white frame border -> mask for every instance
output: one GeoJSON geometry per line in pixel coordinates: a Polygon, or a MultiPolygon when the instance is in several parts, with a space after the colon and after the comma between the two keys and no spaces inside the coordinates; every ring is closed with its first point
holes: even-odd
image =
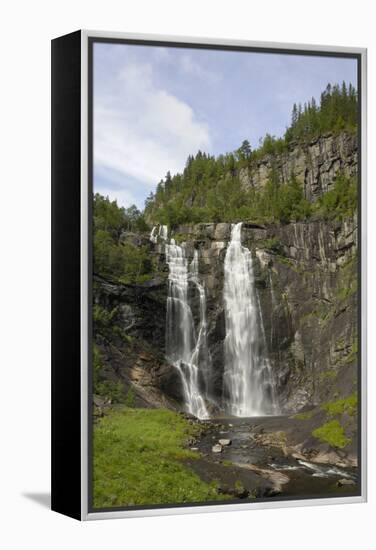
{"type": "Polygon", "coordinates": [[[116,32],[82,30],[81,35],[81,520],[90,520],[175,515],[198,513],[222,512],[277,508],[356,503],[363,503],[367,501],[367,311],[367,197],[367,49],[363,48],[253,41],[204,38],[116,32]],[[361,430],[362,436],[361,455],[361,470],[362,474],[361,495],[353,497],[341,497],[263,502],[253,502],[230,504],[212,504],[196,506],[190,506],[98,512],[88,512],[88,389],[87,385],[88,375],[88,292],[89,286],[87,265],[89,256],[88,243],[88,126],[88,38],[101,38],[180,43],[184,44],[262,48],[271,48],[289,50],[305,50],[319,53],[324,52],[361,54],[361,83],[362,87],[361,106],[361,188],[362,192],[361,207],[361,324],[362,328],[361,339],[361,394],[362,398],[361,409],[361,430]]]}

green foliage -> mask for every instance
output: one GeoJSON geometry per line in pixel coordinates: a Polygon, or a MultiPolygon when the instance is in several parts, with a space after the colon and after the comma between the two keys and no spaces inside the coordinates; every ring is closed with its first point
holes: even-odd
{"type": "Polygon", "coordinates": [[[185,447],[189,439],[197,435],[200,428],[186,421],[181,415],[167,410],[125,409],[112,412],[103,418],[94,426],[94,469],[93,484],[95,508],[122,506],[200,502],[226,499],[231,497],[224,495],[219,495],[216,489],[202,480],[181,462],[185,459],[194,459],[199,456],[185,447]]]}
{"type": "Polygon", "coordinates": [[[124,403],[125,399],[123,384],[119,381],[117,382],[110,380],[105,380],[101,381],[98,381],[94,388],[94,393],[109,401],[113,404],[124,403]]]}
{"type": "Polygon", "coordinates": [[[93,390],[95,394],[96,392],[98,382],[99,384],[102,368],[102,359],[100,351],[97,345],[95,343],[93,346],[93,354],[92,358],[93,366],[93,390]]]}
{"type": "Polygon", "coordinates": [[[283,137],[279,138],[267,134],[256,150],[252,151],[248,140],[244,140],[236,151],[215,157],[199,151],[195,156],[189,156],[184,171],[175,175],[168,174],[158,184],[155,194],[151,193],[145,203],[145,218],[155,224],[159,223],[168,225],[173,229],[181,224],[205,222],[230,222],[251,220],[257,223],[301,221],[307,219],[314,214],[329,219],[340,219],[351,216],[355,212],[357,195],[356,184],[343,176],[338,178],[332,190],[324,196],[317,206],[313,207],[305,198],[302,186],[292,174],[288,182],[281,183],[277,169],[272,169],[266,186],[263,190],[247,189],[242,185],[240,177],[242,169],[252,172],[258,162],[266,156],[270,156],[273,165],[275,155],[280,155],[287,151],[292,142],[304,142],[327,131],[336,132],[344,131],[352,132],[356,129],[357,119],[357,95],[353,85],[328,85],[321,97],[319,104],[313,99],[303,107],[295,105],[293,109],[291,124],[283,137]]]}
{"type": "Polygon", "coordinates": [[[328,84],[326,89],[321,95],[320,102],[318,105],[314,98],[303,106],[294,104],[291,117],[291,123],[284,136],[284,140],[287,144],[293,141],[305,141],[327,132],[340,132],[342,131],[355,132],[357,127],[358,106],[357,99],[357,92],[351,83],[347,86],[344,81],[341,88],[338,84],[333,86],[328,84]]]}
{"type": "Polygon", "coordinates": [[[357,183],[355,178],[349,178],[339,173],[336,178],[332,189],[321,196],[318,202],[318,213],[325,219],[329,219],[342,220],[353,216],[357,206],[357,183]]]}
{"type": "Polygon", "coordinates": [[[123,383],[105,379],[103,375],[103,360],[98,346],[94,343],[93,348],[93,354],[92,358],[93,362],[93,393],[101,397],[106,400],[110,400],[113,403],[121,403],[125,401],[124,389],[122,384],[123,383]]]}
{"type": "Polygon", "coordinates": [[[95,331],[101,333],[108,329],[112,329],[113,326],[119,311],[119,307],[116,307],[111,310],[105,308],[98,304],[94,304],[93,309],[93,319],[95,331]]]}
{"type": "Polygon", "coordinates": [[[152,267],[147,247],[143,246],[138,247],[129,243],[125,243],[121,245],[124,261],[123,272],[119,279],[122,283],[141,283],[149,279],[151,275],[151,271],[152,267]]]}
{"type": "Polygon", "coordinates": [[[234,485],[236,490],[239,492],[243,492],[244,491],[244,487],[243,483],[239,480],[236,480],[234,485]]]}
{"type": "Polygon", "coordinates": [[[237,174],[231,172],[234,161],[234,156],[219,157],[217,159],[201,154],[195,158],[190,157],[189,164],[184,173],[171,177],[169,191],[167,195],[162,181],[153,201],[148,203],[145,210],[145,215],[156,223],[165,224],[173,228],[181,224],[205,222],[231,222],[239,220],[252,220],[260,223],[271,222],[284,222],[304,220],[310,216],[312,208],[309,202],[305,199],[302,186],[293,175],[288,183],[281,185],[276,174],[272,172],[265,188],[260,190],[250,189],[244,189],[237,174]],[[196,162],[201,169],[196,168],[196,162]]]}
{"type": "Polygon", "coordinates": [[[303,412],[295,414],[293,418],[295,419],[302,420],[309,420],[313,417],[314,413],[313,411],[307,411],[303,412]]]}
{"type": "Polygon", "coordinates": [[[123,231],[144,231],[148,229],[143,216],[134,205],[127,209],[118,207],[116,201],[112,201],[96,193],[94,200],[93,214],[94,222],[93,248],[94,252],[94,272],[101,276],[125,283],[141,283],[150,278],[152,268],[147,248],[146,246],[138,246],[129,242],[120,242],[120,236],[123,231]]]}
{"type": "Polygon", "coordinates": [[[281,243],[280,239],[274,237],[268,239],[262,240],[257,242],[257,245],[276,254],[281,255],[283,256],[284,252],[282,243],[281,243]]]}
{"type": "Polygon", "coordinates": [[[124,267],[124,259],[122,248],[111,235],[108,231],[100,229],[96,229],[94,235],[93,249],[94,253],[94,272],[105,277],[117,278],[122,274],[124,267]]]}
{"type": "Polygon", "coordinates": [[[130,408],[133,408],[135,405],[135,394],[134,390],[132,386],[130,386],[127,393],[125,401],[125,405],[130,408]]]}
{"type": "Polygon", "coordinates": [[[250,163],[252,152],[250,144],[248,140],[244,140],[241,145],[239,149],[237,149],[235,153],[236,157],[239,162],[239,166],[241,167],[245,167],[250,165],[250,163]]]}
{"type": "Polygon", "coordinates": [[[114,201],[110,201],[109,197],[105,197],[96,192],[94,197],[93,208],[93,220],[95,230],[103,230],[114,237],[119,237],[122,231],[136,231],[140,232],[149,230],[143,215],[134,204],[129,207],[130,208],[119,207],[116,200],[114,201]]]}
{"type": "Polygon", "coordinates": [[[339,448],[341,449],[345,447],[349,444],[351,440],[347,438],[341,425],[338,420],[332,420],[315,429],[312,433],[313,436],[323,442],[327,443],[333,447],[339,448]]]}
{"type": "Polygon", "coordinates": [[[293,175],[288,183],[281,185],[276,178],[272,175],[264,190],[258,193],[258,210],[261,216],[267,221],[278,221],[285,223],[292,221],[298,221],[308,219],[312,210],[311,204],[305,199],[302,186],[293,175]]]}
{"type": "Polygon", "coordinates": [[[340,399],[336,401],[326,403],[322,405],[322,409],[326,411],[329,416],[336,416],[346,414],[350,416],[354,416],[357,412],[357,395],[358,394],[354,393],[346,398],[340,399]]]}
{"type": "Polygon", "coordinates": [[[253,161],[260,160],[267,155],[278,155],[282,154],[288,150],[287,141],[283,138],[277,138],[267,133],[264,139],[260,140],[260,145],[258,149],[254,151],[253,156],[253,161]]]}

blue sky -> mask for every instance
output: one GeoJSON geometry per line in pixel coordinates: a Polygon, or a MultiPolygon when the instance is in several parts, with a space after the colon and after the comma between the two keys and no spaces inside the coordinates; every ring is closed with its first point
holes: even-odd
{"type": "Polygon", "coordinates": [[[281,136],[289,122],[293,103],[304,102],[314,96],[317,100],[327,84],[345,81],[356,86],[356,63],[355,59],[210,50],[171,48],[119,44],[95,43],[94,48],[94,190],[117,200],[120,205],[127,207],[134,203],[142,209],[145,199],[168,170],[173,174],[183,169],[187,156],[201,150],[215,155],[236,150],[245,138],[255,147],[266,133],[281,136]]]}

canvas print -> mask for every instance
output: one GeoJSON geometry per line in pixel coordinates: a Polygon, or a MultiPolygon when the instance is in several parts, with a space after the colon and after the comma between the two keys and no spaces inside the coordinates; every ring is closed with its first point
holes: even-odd
{"type": "Polygon", "coordinates": [[[358,59],[356,55],[252,50],[139,43],[97,39],[92,45],[92,260],[91,463],[91,507],[99,510],[288,499],[317,498],[359,495],[359,247],[358,242],[359,194],[359,104],[358,59]]]}

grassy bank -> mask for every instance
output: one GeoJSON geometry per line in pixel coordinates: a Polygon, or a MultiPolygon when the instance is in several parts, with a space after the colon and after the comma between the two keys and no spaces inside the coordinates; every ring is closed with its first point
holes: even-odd
{"type": "Polygon", "coordinates": [[[196,457],[197,453],[187,448],[187,442],[199,432],[199,426],[191,424],[179,414],[166,410],[133,409],[125,408],[111,412],[96,424],[94,430],[94,473],[93,488],[95,508],[177,503],[188,503],[224,499],[217,492],[215,487],[201,481],[199,477],[184,465],[183,459],[196,457]]]}

